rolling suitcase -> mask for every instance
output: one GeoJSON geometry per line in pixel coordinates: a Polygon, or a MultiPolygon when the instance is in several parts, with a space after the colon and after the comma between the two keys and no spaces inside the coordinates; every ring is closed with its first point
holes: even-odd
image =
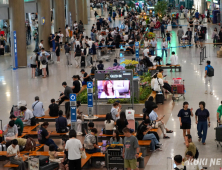
{"type": "Polygon", "coordinates": [[[81,56],[81,67],[85,67],[85,57],[83,56],[81,56]]]}
{"type": "Polygon", "coordinates": [[[156,104],[161,103],[163,104],[164,102],[164,97],[163,93],[157,93],[156,96],[156,104]]]}
{"type": "Polygon", "coordinates": [[[41,76],[42,74],[42,70],[37,68],[36,67],[35,76],[41,76]]]}
{"type": "Polygon", "coordinates": [[[59,163],[55,162],[50,162],[49,164],[42,166],[39,167],[39,170],[58,170],[59,168],[59,163]]]}
{"type": "Polygon", "coordinates": [[[10,51],[9,45],[6,45],[5,48],[5,52],[7,53],[11,52],[10,51]]]}
{"type": "Polygon", "coordinates": [[[179,84],[175,85],[171,85],[171,92],[175,93],[176,94],[184,94],[185,90],[184,84],[179,84]],[[175,86],[177,90],[175,91],[174,92],[174,88],[175,86]]]}
{"type": "Polygon", "coordinates": [[[0,48],[0,55],[4,55],[4,48],[0,48]]]}

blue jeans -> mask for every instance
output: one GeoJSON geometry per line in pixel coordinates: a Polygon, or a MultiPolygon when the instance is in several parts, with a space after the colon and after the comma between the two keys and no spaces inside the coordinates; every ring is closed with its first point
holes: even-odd
{"type": "Polygon", "coordinates": [[[165,54],[167,58],[167,50],[166,49],[162,49],[162,59],[164,55],[164,50],[165,52],[165,54]]]}
{"type": "Polygon", "coordinates": [[[89,154],[98,153],[96,152],[100,152],[102,151],[98,148],[93,148],[95,149],[85,149],[85,152],[89,154]]]}
{"type": "Polygon", "coordinates": [[[159,143],[154,134],[146,134],[145,136],[144,134],[143,140],[151,140],[150,149],[154,151],[155,150],[155,146],[159,144],[159,143]]]}
{"type": "Polygon", "coordinates": [[[58,151],[58,147],[53,140],[49,138],[49,139],[46,140],[45,144],[48,146],[52,144],[56,145],[55,146],[55,150],[58,151]]]}
{"type": "Polygon", "coordinates": [[[208,125],[207,121],[198,121],[197,127],[198,131],[198,134],[199,138],[202,138],[202,143],[205,143],[206,138],[207,134],[208,125]]]}
{"type": "Polygon", "coordinates": [[[82,87],[84,85],[87,85],[87,82],[83,81],[82,83],[82,87]]]}
{"type": "Polygon", "coordinates": [[[143,71],[137,71],[138,75],[142,76],[143,75],[143,71]]]}

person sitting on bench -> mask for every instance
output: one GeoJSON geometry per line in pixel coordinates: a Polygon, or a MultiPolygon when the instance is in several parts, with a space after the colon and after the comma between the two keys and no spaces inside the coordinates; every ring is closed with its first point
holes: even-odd
{"type": "Polygon", "coordinates": [[[19,132],[20,130],[19,134],[20,132],[22,135],[24,126],[22,120],[20,118],[16,118],[15,115],[10,115],[9,119],[10,117],[10,120],[13,120],[18,129],[19,132]]]}
{"type": "Polygon", "coordinates": [[[125,49],[131,51],[132,54],[135,54],[133,48],[129,45],[128,40],[126,40],[125,49]]]}
{"type": "Polygon", "coordinates": [[[59,99],[60,99],[59,104],[60,105],[62,103],[64,102],[62,101],[69,100],[69,97],[72,92],[73,94],[73,89],[72,91],[71,87],[67,86],[67,84],[68,83],[64,82],[63,81],[62,86],[65,88],[64,93],[61,93],[59,99]]]}
{"type": "Polygon", "coordinates": [[[156,137],[153,133],[149,133],[152,128],[150,125],[147,129],[147,127],[150,123],[150,119],[146,119],[146,120],[142,122],[139,126],[137,130],[137,136],[136,136],[138,140],[151,140],[150,149],[152,151],[158,150],[160,151],[163,149],[160,149],[159,142],[156,137]]]}
{"type": "Polygon", "coordinates": [[[16,125],[15,124],[14,120],[11,120],[8,124],[3,127],[3,133],[4,131],[3,135],[4,133],[4,138],[6,142],[9,141],[10,141],[18,137],[18,129],[16,125]]]}
{"type": "Polygon", "coordinates": [[[113,137],[110,138],[110,144],[123,144],[123,140],[122,139],[119,135],[119,131],[118,130],[114,130],[113,133],[113,137]]]}
{"type": "Polygon", "coordinates": [[[97,134],[97,130],[98,129],[94,128],[90,130],[92,131],[91,132],[85,136],[84,142],[85,152],[90,154],[100,152],[100,148],[96,143],[96,139],[95,134],[97,134]]]}
{"type": "Polygon", "coordinates": [[[51,99],[51,104],[49,106],[49,115],[52,117],[57,117],[58,115],[59,109],[59,105],[55,103],[55,99],[51,99]]]}
{"type": "Polygon", "coordinates": [[[67,120],[64,116],[63,118],[63,112],[61,109],[59,112],[59,116],[56,120],[56,129],[57,133],[64,133],[68,132],[67,125],[67,120]]]}
{"type": "Polygon", "coordinates": [[[11,145],[7,148],[7,155],[5,156],[9,157],[10,163],[13,164],[19,165],[18,170],[26,170],[25,164],[22,158],[21,158],[19,149],[18,142],[16,139],[14,139],[11,141],[11,145]]]}
{"type": "MultiPolygon", "coordinates": [[[[105,127],[105,131],[109,131],[113,130],[114,126],[115,128],[115,123],[112,119],[112,115],[109,113],[107,113],[106,116],[105,123],[104,121],[105,127]]],[[[106,132],[105,134],[107,134],[106,132]]]]}
{"type": "Polygon", "coordinates": [[[153,106],[153,110],[149,115],[149,119],[156,124],[157,127],[160,127],[164,137],[162,138],[167,139],[171,137],[166,136],[165,132],[164,134],[164,128],[166,131],[166,133],[173,133],[173,131],[166,128],[164,122],[161,120],[165,117],[163,116],[160,118],[158,118],[158,116],[156,112],[157,112],[158,108],[158,106],[156,105],[153,106]]]}
{"type": "MultiPolygon", "coordinates": [[[[19,147],[20,151],[31,151],[29,150],[34,151],[36,150],[36,143],[34,139],[30,137],[26,139],[24,138],[16,138],[16,139],[18,142],[19,147]]],[[[7,143],[6,141],[6,148],[8,148],[11,144],[12,141],[8,141],[7,143]]]]}
{"type": "Polygon", "coordinates": [[[47,129],[49,124],[48,122],[44,122],[41,126],[39,130],[38,131],[38,140],[40,144],[44,144],[48,146],[51,144],[54,144],[55,146],[55,150],[58,151],[60,150],[53,140],[50,138],[49,139],[51,132],[49,132],[45,129],[47,129]]]}
{"type": "Polygon", "coordinates": [[[29,126],[31,126],[31,120],[34,116],[31,110],[27,109],[25,106],[21,106],[20,109],[23,113],[24,111],[25,118],[24,116],[24,120],[22,120],[23,124],[29,126]]]}

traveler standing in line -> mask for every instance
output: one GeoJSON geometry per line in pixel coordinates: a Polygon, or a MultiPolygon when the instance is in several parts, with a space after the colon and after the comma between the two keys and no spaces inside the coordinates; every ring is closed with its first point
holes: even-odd
{"type": "MultiPolygon", "coordinates": [[[[191,45],[192,33],[192,32],[189,27],[188,30],[186,33],[187,37],[188,37],[189,45],[191,45]]],[[[191,46],[188,47],[191,48],[191,46]]]]}
{"type": "Polygon", "coordinates": [[[35,101],[32,105],[33,113],[35,117],[41,117],[45,115],[43,107],[43,103],[39,101],[39,97],[37,95],[35,98],[35,101]]]}
{"type": "Polygon", "coordinates": [[[72,129],[71,131],[70,129],[69,136],[69,140],[67,140],[65,147],[66,151],[68,152],[69,168],[70,169],[82,170],[81,169],[81,152],[79,152],[84,150],[80,140],[78,139],[76,139],[76,131],[72,129]]]}
{"type": "Polygon", "coordinates": [[[200,103],[199,101],[199,109],[196,110],[195,114],[195,118],[197,126],[198,133],[199,139],[198,141],[200,142],[202,138],[202,143],[203,145],[207,144],[205,142],[206,139],[208,126],[210,127],[210,114],[208,110],[206,109],[205,108],[205,102],[201,101],[200,103]],[[208,119],[208,123],[207,121],[208,119]]]}
{"type": "Polygon", "coordinates": [[[209,60],[205,63],[207,63],[207,66],[205,66],[205,77],[204,75],[205,81],[205,94],[209,93],[208,92],[208,81],[210,85],[210,94],[213,95],[213,89],[212,82],[212,78],[214,75],[214,68],[210,65],[211,63],[209,60]]]}
{"type": "Polygon", "coordinates": [[[184,30],[183,32],[182,26],[180,26],[177,32],[178,39],[179,45],[181,42],[180,41],[183,35],[184,35],[184,30]]]}
{"type": "Polygon", "coordinates": [[[180,129],[183,129],[183,136],[185,141],[185,136],[188,134],[190,134],[191,124],[191,120],[190,116],[194,117],[193,116],[193,108],[190,109],[188,108],[189,104],[188,102],[184,102],[183,105],[183,109],[180,110],[178,114],[179,119],[180,123],[180,129]]]}
{"type": "MultiPolygon", "coordinates": [[[[218,35],[217,28],[215,28],[212,34],[213,43],[218,43],[219,33],[218,35]]],[[[214,44],[213,47],[216,47],[218,45],[214,44]]]]}
{"type": "Polygon", "coordinates": [[[56,38],[55,40],[55,50],[57,58],[57,63],[60,63],[60,45],[58,40],[56,38]]]}
{"type": "MultiPolygon", "coordinates": [[[[59,34],[57,34],[60,38],[59,39],[59,43],[61,47],[62,50],[63,36],[64,38],[64,36],[62,32],[60,31],[59,30],[59,34]]],[[[59,27],[59,29],[60,29],[60,28],[59,27]]]]}
{"type": "Polygon", "coordinates": [[[69,40],[69,34],[68,25],[66,25],[66,42],[70,41],[69,40]]]}
{"type": "Polygon", "coordinates": [[[124,128],[123,131],[125,137],[124,140],[124,145],[122,153],[122,155],[124,159],[124,168],[127,168],[127,170],[132,170],[130,169],[137,170],[138,170],[137,165],[137,159],[139,156],[139,150],[140,150],[137,138],[130,133],[130,129],[128,128],[124,128]]]}
{"type": "Polygon", "coordinates": [[[66,42],[65,51],[67,62],[67,66],[72,66],[71,59],[71,44],[68,44],[68,42],[66,42]]]}
{"type": "Polygon", "coordinates": [[[82,53],[80,47],[80,45],[77,45],[75,52],[75,56],[74,57],[76,64],[76,68],[79,68],[81,59],[81,55],[82,53]]]}
{"type": "Polygon", "coordinates": [[[32,74],[32,78],[38,78],[35,76],[35,72],[37,67],[38,61],[38,57],[37,53],[35,53],[30,57],[31,61],[32,74]]]}
{"type": "Polygon", "coordinates": [[[164,55],[164,51],[167,58],[167,51],[168,45],[166,41],[165,42],[165,38],[163,38],[163,40],[161,44],[162,52],[162,59],[164,55]]]}

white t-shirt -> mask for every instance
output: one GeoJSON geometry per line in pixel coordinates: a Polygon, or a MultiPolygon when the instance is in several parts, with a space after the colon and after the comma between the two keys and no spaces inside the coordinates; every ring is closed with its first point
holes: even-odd
{"type": "Polygon", "coordinates": [[[177,65],[178,63],[178,56],[176,55],[172,55],[170,59],[171,63],[171,65],[177,65]]]}
{"type": "Polygon", "coordinates": [[[111,33],[112,38],[113,37],[114,37],[115,34],[113,30],[111,33]]]}
{"type": "Polygon", "coordinates": [[[155,60],[156,56],[153,56],[149,57],[149,58],[152,63],[154,63],[154,58],[155,60]]]}
{"type": "Polygon", "coordinates": [[[99,35],[99,40],[100,42],[103,38],[103,36],[101,35],[99,35]]]}
{"type": "Polygon", "coordinates": [[[76,40],[78,41],[75,41],[75,45],[77,48],[78,44],[80,48],[80,41],[76,40]]]}
{"type": "Polygon", "coordinates": [[[129,29],[128,25],[125,25],[125,32],[128,32],[129,30],[129,29]]]}
{"type": "Polygon", "coordinates": [[[69,150],[68,151],[68,159],[71,160],[76,160],[81,158],[80,150],[82,147],[81,141],[77,139],[69,139],[66,143],[65,149],[69,150]]]}
{"type": "Polygon", "coordinates": [[[7,149],[7,153],[11,155],[14,154],[18,155],[17,154],[17,153],[19,150],[19,145],[16,145],[14,149],[11,144],[7,149]]]}
{"type": "Polygon", "coordinates": [[[148,58],[149,49],[146,48],[143,52],[144,56],[147,56],[148,58]]]}
{"type": "Polygon", "coordinates": [[[90,40],[89,39],[88,44],[90,47],[91,48],[92,48],[92,44],[93,42],[94,41],[90,40]]]}
{"type": "Polygon", "coordinates": [[[27,122],[23,122],[23,124],[30,125],[31,125],[31,118],[35,117],[34,116],[31,110],[27,109],[25,112],[25,116],[24,120],[29,120],[27,122]]]}
{"type": "Polygon", "coordinates": [[[105,130],[113,130],[113,129],[115,125],[113,120],[112,119],[110,123],[107,123],[106,119],[104,122],[105,126],[105,130]]]}
{"type": "Polygon", "coordinates": [[[56,34],[60,37],[59,40],[59,42],[63,42],[63,37],[65,36],[61,33],[60,35],[60,33],[56,34]]]}
{"type": "Polygon", "coordinates": [[[128,35],[124,35],[123,37],[125,42],[126,41],[128,40],[128,35]]]}
{"type": "Polygon", "coordinates": [[[146,26],[146,21],[143,21],[142,24],[144,26],[146,26]]]}
{"type": "Polygon", "coordinates": [[[164,85],[163,80],[164,79],[158,78],[158,81],[156,77],[154,84],[154,91],[156,91],[160,92],[161,90],[160,85],[163,86],[164,85]]]}
{"type": "Polygon", "coordinates": [[[197,163],[192,162],[188,160],[186,162],[185,160],[184,166],[186,166],[186,170],[201,170],[204,168],[200,165],[196,165],[197,163]]]}
{"type": "Polygon", "coordinates": [[[44,48],[43,44],[41,42],[39,45],[40,48],[44,48]]]}
{"type": "Polygon", "coordinates": [[[149,45],[149,41],[144,41],[144,48],[145,48],[149,45]]]}

